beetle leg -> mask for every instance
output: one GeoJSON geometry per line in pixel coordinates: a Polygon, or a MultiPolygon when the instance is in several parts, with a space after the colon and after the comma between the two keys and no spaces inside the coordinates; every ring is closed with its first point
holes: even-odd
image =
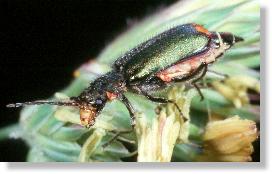
{"type": "MultiPolygon", "coordinates": [[[[133,131],[133,129],[129,130],[123,131],[112,131],[112,133],[114,133],[113,137],[101,146],[103,147],[101,148],[105,148],[109,145],[115,140],[119,138],[118,137],[122,134],[126,134],[134,132],[133,131]]],[[[132,142],[127,140],[126,142],[130,143],[134,143],[136,142],[132,142]]]]}
{"type": "Polygon", "coordinates": [[[204,97],[199,87],[196,83],[197,82],[202,79],[205,75],[208,69],[208,65],[204,63],[202,63],[196,70],[189,75],[183,78],[177,79],[172,80],[175,82],[182,82],[192,80],[191,83],[194,86],[201,97],[201,102],[204,98],[204,97]],[[196,77],[197,76],[199,77],[196,77]]]}
{"type": "Polygon", "coordinates": [[[143,95],[149,99],[150,100],[154,102],[161,103],[166,103],[164,104],[171,103],[175,105],[175,106],[178,110],[180,114],[184,119],[186,122],[187,120],[187,118],[183,115],[182,111],[175,101],[164,98],[156,97],[153,96],[144,91],[141,91],[143,95]]]}
{"type": "Polygon", "coordinates": [[[201,98],[200,101],[203,101],[204,100],[204,96],[201,91],[199,86],[195,83],[193,83],[191,84],[195,87],[201,98]]]}
{"type": "Polygon", "coordinates": [[[136,123],[135,118],[135,112],[132,106],[127,98],[123,95],[121,95],[119,99],[124,103],[129,112],[131,119],[131,125],[134,129],[136,123]]]}
{"type": "Polygon", "coordinates": [[[206,64],[201,64],[205,67],[201,67],[199,71],[202,71],[203,70],[202,74],[197,78],[193,80],[191,84],[195,87],[201,98],[201,102],[204,98],[204,97],[200,89],[196,83],[197,82],[202,79],[205,75],[207,71],[208,65],[206,64]]]}

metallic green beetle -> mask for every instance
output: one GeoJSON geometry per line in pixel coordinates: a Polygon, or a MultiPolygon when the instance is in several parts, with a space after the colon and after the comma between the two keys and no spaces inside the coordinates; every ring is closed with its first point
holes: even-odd
{"type": "Polygon", "coordinates": [[[175,102],[164,98],[152,97],[151,92],[164,88],[175,82],[179,82],[190,81],[196,88],[202,97],[203,97],[196,83],[200,79],[204,76],[207,70],[207,66],[212,63],[234,44],[244,39],[229,33],[219,32],[211,32],[200,25],[191,23],[189,24],[180,25],[161,33],[132,49],[116,60],[112,67],[112,71],[98,78],[89,84],[91,85],[86,89],[77,97],[72,97],[67,101],[45,101],[41,100],[30,102],[10,104],[7,107],[18,107],[26,105],[45,104],[71,106],[78,107],[80,111],[81,124],[87,127],[93,126],[96,118],[109,100],[118,99],[124,103],[130,114],[133,126],[135,123],[134,109],[124,94],[127,90],[145,96],[152,101],[162,103],[173,103],[180,110],[175,102]]]}

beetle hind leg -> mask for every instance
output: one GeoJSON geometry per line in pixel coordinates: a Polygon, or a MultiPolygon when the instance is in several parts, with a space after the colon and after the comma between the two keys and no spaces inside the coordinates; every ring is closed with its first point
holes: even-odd
{"type": "Polygon", "coordinates": [[[204,98],[204,96],[201,91],[198,85],[197,86],[197,82],[203,78],[208,70],[208,65],[204,63],[202,63],[196,70],[189,75],[188,76],[172,80],[175,82],[183,82],[190,81],[190,83],[195,89],[196,87],[196,89],[199,94],[201,98],[201,102],[204,98]]]}
{"type": "Polygon", "coordinates": [[[203,101],[204,100],[204,96],[200,89],[200,88],[196,83],[192,83],[192,84],[197,91],[200,96],[200,101],[203,101]]]}
{"type": "Polygon", "coordinates": [[[199,87],[196,83],[197,82],[202,79],[205,75],[208,69],[208,65],[207,64],[203,64],[203,68],[202,66],[199,71],[202,71],[201,75],[197,78],[192,81],[191,84],[195,87],[201,98],[200,100],[202,101],[204,100],[204,96],[199,87]]]}

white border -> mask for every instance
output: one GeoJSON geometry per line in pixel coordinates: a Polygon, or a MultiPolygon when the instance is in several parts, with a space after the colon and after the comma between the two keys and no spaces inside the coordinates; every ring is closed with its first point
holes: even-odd
{"type": "Polygon", "coordinates": [[[33,164],[29,163],[0,163],[0,173],[18,173],[22,174],[43,173],[58,174],[63,173],[68,174],[78,172],[81,174],[88,173],[88,174],[93,173],[116,173],[121,174],[126,173],[132,174],[146,171],[149,173],[162,173],[168,171],[175,173],[180,173],[184,172],[188,174],[199,172],[202,174],[218,174],[218,173],[222,174],[232,172],[243,174],[249,174],[257,172],[267,173],[271,173],[271,153],[271,135],[272,123],[271,119],[272,115],[271,112],[272,105],[271,100],[272,80],[271,76],[272,72],[272,54],[271,36],[270,32],[272,32],[271,22],[272,18],[271,7],[271,2],[268,0],[261,0],[261,49],[261,56],[262,60],[261,67],[261,113],[262,117],[261,126],[261,163],[162,163],[108,163],[82,164],[76,163],[37,163],[33,164]]]}

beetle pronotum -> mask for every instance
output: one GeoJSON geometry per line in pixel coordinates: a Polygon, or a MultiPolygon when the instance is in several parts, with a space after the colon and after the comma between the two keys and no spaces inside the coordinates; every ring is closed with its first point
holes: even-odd
{"type": "Polygon", "coordinates": [[[90,83],[89,87],[84,90],[78,97],[72,97],[67,101],[45,101],[41,100],[30,102],[10,104],[6,107],[18,107],[28,105],[35,105],[44,104],[70,106],[78,107],[80,110],[80,116],[81,124],[87,127],[94,125],[96,118],[104,107],[107,101],[117,99],[123,102],[127,108],[131,117],[133,126],[135,123],[135,112],[129,101],[124,94],[127,91],[143,95],[152,101],[162,103],[167,103],[171,102],[177,106],[174,101],[169,100],[165,98],[152,97],[151,92],[164,88],[175,82],[182,82],[190,80],[202,97],[201,92],[195,82],[203,77],[207,70],[207,66],[212,63],[234,44],[244,39],[227,32],[211,32],[200,25],[191,23],[189,24],[180,25],[163,32],[130,50],[115,61],[112,66],[112,71],[109,72],[90,83]]]}

